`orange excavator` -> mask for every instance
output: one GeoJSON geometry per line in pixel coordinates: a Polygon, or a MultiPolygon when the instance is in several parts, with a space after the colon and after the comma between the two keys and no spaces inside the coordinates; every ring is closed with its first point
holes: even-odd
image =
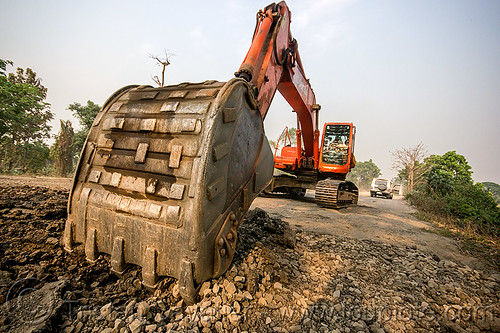
{"type": "Polygon", "coordinates": [[[63,245],[70,252],[81,243],[88,261],[95,261],[101,252],[111,255],[111,270],[121,275],[129,263],[141,266],[144,285],[154,287],[161,275],[178,278],[180,294],[188,305],[195,302],[196,289],[204,281],[222,275],[230,265],[235,252],[238,227],[256,196],[271,184],[273,177],[273,154],[264,132],[263,122],[275,93],[278,89],[298,115],[301,142],[293,152],[288,148],[275,165],[290,171],[299,184],[306,176],[316,183],[317,202],[336,207],[342,201],[357,201],[357,189],[350,189],[341,181],[354,163],[352,152],[354,133],[353,124],[326,124],[320,150],[319,146],[318,113],[320,108],[304,72],[296,42],[290,34],[290,12],[285,2],[271,4],[257,14],[257,22],[250,49],[235,77],[227,82],[207,81],[199,83],[185,83],[157,88],[133,85],[118,90],[106,101],[95,119],[84,145],[74,178],[68,205],[68,216],[63,237],[63,245]],[[324,147],[327,143],[338,144],[337,148],[324,147]],[[342,150],[337,139],[349,148],[342,150]],[[324,199],[318,199],[318,192],[323,192],[324,199]]]}
{"type": "MultiPolygon", "coordinates": [[[[325,123],[321,143],[321,148],[317,148],[318,141],[315,139],[314,156],[308,157],[301,144],[301,123],[298,122],[298,130],[296,130],[296,146],[292,146],[292,142],[287,127],[283,132],[275,145],[274,160],[274,166],[278,171],[274,176],[271,183],[264,192],[283,193],[298,197],[304,196],[307,189],[315,189],[315,200],[318,205],[331,208],[343,208],[358,202],[358,190],[355,184],[345,179],[349,171],[355,166],[354,147],[356,127],[351,123],[325,123]]],[[[316,125],[315,133],[319,132],[316,125]]]]}

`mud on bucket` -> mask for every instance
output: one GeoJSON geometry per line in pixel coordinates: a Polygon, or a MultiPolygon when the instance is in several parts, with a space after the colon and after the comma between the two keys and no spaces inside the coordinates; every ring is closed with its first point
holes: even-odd
{"type": "Polygon", "coordinates": [[[95,120],[81,154],[68,204],[68,217],[63,238],[65,248],[70,251],[78,244],[83,244],[87,259],[93,261],[102,253],[110,253],[112,270],[118,273],[123,272],[128,264],[141,265],[144,285],[154,286],[161,275],[178,278],[182,296],[188,305],[195,301],[196,288],[204,281],[221,275],[229,267],[235,252],[238,227],[253,200],[270,182],[273,171],[273,156],[264,133],[262,119],[250,86],[243,79],[233,79],[228,82],[207,81],[202,83],[187,83],[159,88],[144,86],[128,86],[118,91],[107,101],[95,120]]]}

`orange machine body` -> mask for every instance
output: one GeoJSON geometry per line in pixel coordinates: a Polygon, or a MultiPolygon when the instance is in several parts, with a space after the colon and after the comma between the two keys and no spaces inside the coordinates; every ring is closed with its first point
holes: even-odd
{"type": "Polygon", "coordinates": [[[274,156],[275,168],[294,174],[302,172],[317,173],[319,179],[330,177],[343,180],[356,163],[354,153],[356,127],[351,123],[342,123],[330,122],[324,124],[323,133],[321,137],[321,144],[317,155],[313,157],[314,162],[312,168],[304,164],[305,160],[304,151],[300,147],[300,137],[297,137],[297,145],[292,146],[288,128],[285,128],[274,148],[274,156]]]}
{"type": "Polygon", "coordinates": [[[329,176],[333,174],[344,175],[343,179],[355,165],[356,163],[354,155],[355,137],[356,129],[352,123],[325,123],[322,137],[320,154],[319,155],[318,171],[322,174],[329,176]],[[336,133],[343,136],[341,146],[336,148],[341,150],[337,158],[332,158],[327,156],[328,152],[328,145],[334,143],[335,138],[333,137],[337,134],[328,131],[329,128],[338,128],[340,133],[336,133]]]}

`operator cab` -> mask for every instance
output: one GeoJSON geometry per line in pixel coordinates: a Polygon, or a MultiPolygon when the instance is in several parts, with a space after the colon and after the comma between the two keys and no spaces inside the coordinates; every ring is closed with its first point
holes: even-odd
{"type": "MultiPolygon", "coordinates": [[[[326,164],[333,165],[345,165],[349,163],[350,148],[351,132],[352,124],[325,124],[324,133],[322,155],[321,161],[326,164]]],[[[353,134],[352,140],[354,137],[354,132],[353,134]]]]}

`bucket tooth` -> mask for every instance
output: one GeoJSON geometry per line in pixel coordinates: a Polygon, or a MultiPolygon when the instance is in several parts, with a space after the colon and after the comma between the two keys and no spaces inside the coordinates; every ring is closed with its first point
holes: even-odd
{"type": "Polygon", "coordinates": [[[91,262],[95,262],[95,261],[97,257],[97,252],[96,233],[96,229],[93,228],[88,230],[85,245],[85,249],[86,259],[91,262]]]}
{"type": "Polygon", "coordinates": [[[114,240],[113,245],[113,249],[111,255],[111,262],[112,270],[118,274],[122,274],[125,269],[124,250],[124,239],[121,237],[115,237],[114,240]]]}
{"type": "Polygon", "coordinates": [[[194,282],[193,271],[193,264],[186,260],[182,260],[181,264],[181,268],[180,270],[181,274],[179,280],[179,291],[181,296],[187,305],[191,305],[195,303],[196,299],[196,291],[194,282]]]}
{"type": "Polygon", "coordinates": [[[156,284],[157,278],[156,268],[157,262],[157,250],[151,247],[146,247],[144,255],[144,263],[142,269],[143,284],[148,287],[152,287],[156,284]]]}
{"type": "Polygon", "coordinates": [[[63,241],[64,249],[69,252],[73,252],[73,232],[74,226],[73,228],[73,224],[68,218],[65,223],[65,227],[63,235],[63,241]]]}

